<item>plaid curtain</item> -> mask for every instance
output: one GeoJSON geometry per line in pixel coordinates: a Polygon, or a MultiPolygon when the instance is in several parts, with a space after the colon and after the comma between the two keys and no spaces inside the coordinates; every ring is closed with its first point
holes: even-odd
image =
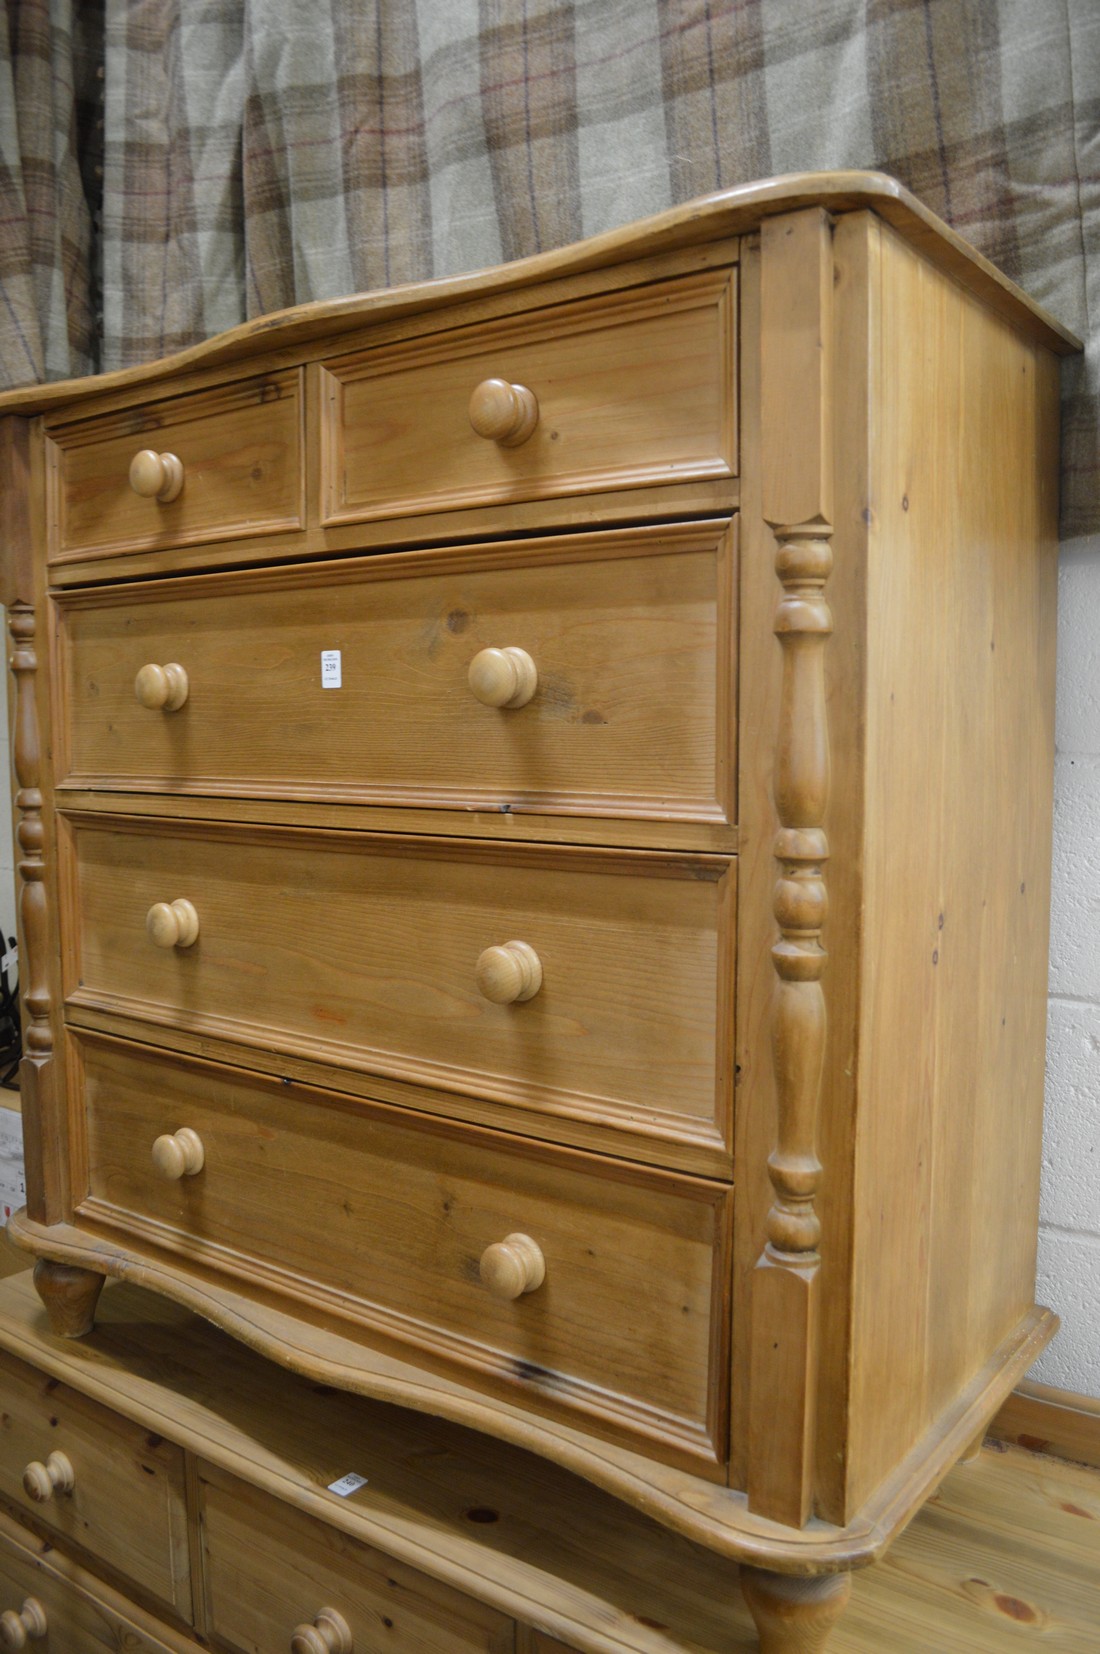
{"type": "Polygon", "coordinates": [[[0,18],[0,386],[85,374],[98,368],[98,327],[94,302],[96,256],[92,206],[101,173],[102,130],[95,105],[101,85],[102,26],[95,6],[69,0],[24,4],[11,0],[0,18]]]}
{"type": "Polygon", "coordinates": [[[168,352],[257,314],[308,300],[495,264],[607,229],[709,191],[780,172],[874,166],[892,173],[1090,343],[1088,359],[1065,368],[1063,528],[1068,535],[1100,530],[1100,5],[1091,0],[624,0],[0,0],[0,383],[123,366],[168,352]]]}

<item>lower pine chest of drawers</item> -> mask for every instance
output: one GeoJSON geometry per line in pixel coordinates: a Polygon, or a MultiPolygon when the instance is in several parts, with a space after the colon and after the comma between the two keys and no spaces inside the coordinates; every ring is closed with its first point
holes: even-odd
{"type": "Polygon", "coordinates": [[[183,1455],[176,1446],[19,1360],[6,1356],[0,1358],[0,1422],[4,1452],[0,1461],[0,1499],[46,1531],[57,1546],[140,1592],[145,1599],[183,1615],[190,1614],[190,1585],[183,1455]]]}
{"type": "MultiPolygon", "coordinates": [[[[711,1587],[732,1586],[734,1571],[553,1465],[427,1415],[363,1400],[286,1372],[179,1307],[122,1282],[107,1288],[94,1334],[77,1344],[55,1340],[26,1273],[0,1281],[0,1414],[13,1422],[0,1436],[0,1646],[73,1654],[192,1654],[211,1646],[226,1654],[363,1654],[380,1647],[401,1654],[598,1654],[612,1647],[638,1654],[727,1654],[727,1606],[710,1600],[711,1587]],[[43,1447],[43,1436],[71,1467],[45,1500],[24,1492],[23,1454],[43,1447]]],[[[38,1487],[31,1460],[25,1480],[38,1487]]]]}
{"type": "Polygon", "coordinates": [[[0,1512],[0,1601],[7,1605],[0,1609],[0,1637],[5,1648],[79,1650],[81,1654],[115,1654],[122,1648],[129,1654],[195,1654],[200,1645],[173,1632],[90,1571],[0,1512]]]}
{"type": "MultiPolygon", "coordinates": [[[[12,1221],[60,1332],[86,1335],[104,1275],[142,1280],[315,1381],[463,1424],[578,1474],[727,1562],[740,1561],[767,1654],[820,1649],[844,1600],[847,1570],[873,1560],[987,1421],[1057,1325],[1033,1300],[1042,1099],[1052,762],[1058,359],[1077,343],[890,180],[858,174],[755,185],[521,266],[300,311],[125,375],[0,400],[0,474],[7,528],[0,577],[13,642],[29,1206],[12,1221]]],[[[210,1613],[265,1595],[271,1581],[229,1586],[214,1558],[210,1613]]],[[[247,1520],[237,1496],[217,1482],[209,1517],[228,1534],[247,1520]]]]}

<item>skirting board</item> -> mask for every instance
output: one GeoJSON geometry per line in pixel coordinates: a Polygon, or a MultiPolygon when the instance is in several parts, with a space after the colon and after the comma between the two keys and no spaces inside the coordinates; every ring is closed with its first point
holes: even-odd
{"type": "Polygon", "coordinates": [[[996,1415],[988,1433],[990,1439],[1010,1442],[1028,1450],[1100,1468],[1100,1400],[1024,1380],[1009,1397],[996,1415]]]}

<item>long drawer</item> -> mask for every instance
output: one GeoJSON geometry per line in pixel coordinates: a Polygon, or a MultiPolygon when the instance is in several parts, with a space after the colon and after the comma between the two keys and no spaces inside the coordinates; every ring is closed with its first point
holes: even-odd
{"type": "Polygon", "coordinates": [[[0,1511],[0,1613],[4,1617],[3,1647],[26,1648],[45,1654],[189,1654],[201,1654],[200,1644],[170,1629],[102,1583],[47,1542],[25,1531],[0,1511]]]}
{"type": "Polygon", "coordinates": [[[303,501],[300,372],[290,370],[50,427],[47,448],[50,484],[50,559],[57,563],[300,528],[303,501]],[[144,453],[146,473],[130,473],[136,458],[144,453]],[[162,478],[164,498],[137,488],[153,487],[162,478]]]}
{"type": "MultiPolygon", "coordinates": [[[[207,1622],[218,1641],[246,1654],[265,1654],[290,1648],[300,1627],[315,1627],[317,1645],[359,1651],[386,1650],[388,1654],[512,1654],[516,1632],[512,1620],[320,1523],[210,1467],[202,1467],[200,1521],[207,1622]]],[[[301,1646],[314,1646],[303,1634],[301,1646]]]]}
{"type": "Polygon", "coordinates": [[[49,1529],[60,1540],[76,1546],[186,1617],[191,1612],[183,1460],[181,1450],[7,1355],[0,1355],[0,1406],[3,1422],[3,1452],[0,1456],[0,1496],[49,1529]]]}
{"type": "Polygon", "coordinates": [[[314,567],[216,575],[72,595],[59,604],[64,738],[61,772],[70,785],[506,811],[536,811],[695,822],[729,833],[733,817],[736,581],[731,533],[722,522],[440,552],[366,558],[314,567]],[[524,705],[496,704],[516,649],[524,652],[535,675],[524,705]],[[186,697],[179,705],[162,670],[170,664],[186,673],[186,697]]]}
{"type": "Polygon", "coordinates": [[[628,1153],[645,1138],[648,1159],[666,1148],[673,1164],[680,1146],[728,1165],[735,863],[733,859],[469,842],[73,814],[66,868],[72,918],[66,948],[66,990],[70,1014],[89,1007],[197,1035],[216,1035],[253,1050],[277,1051],[417,1086],[442,1098],[490,1100],[502,1121],[510,1109],[537,1117],[552,1137],[555,1123],[585,1127],[589,1143],[628,1153]],[[146,927],[163,923],[158,946],[146,927]]]}
{"type": "Polygon", "coordinates": [[[737,474],[735,334],[737,297],[736,270],[720,270],[591,298],[370,350],[330,362],[322,375],[322,520],[332,523],[479,505],[516,502],[658,483],[727,478],[737,474]]]}
{"type": "Polygon", "coordinates": [[[645,1437],[666,1453],[712,1469],[721,1456],[726,1385],[726,1286],[732,1193],[727,1187],[441,1122],[415,1113],[166,1055],[126,1042],[81,1034],[72,1040],[86,1112],[89,1195],[80,1208],[83,1218],[173,1250],[196,1263],[270,1285],[380,1341],[414,1347],[472,1382],[558,1412],[583,1413],[595,1426],[645,1437]]]}

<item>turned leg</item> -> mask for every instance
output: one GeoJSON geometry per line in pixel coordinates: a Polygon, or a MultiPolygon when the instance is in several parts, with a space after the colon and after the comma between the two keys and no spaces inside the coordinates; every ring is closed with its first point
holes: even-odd
{"type": "Polygon", "coordinates": [[[761,1654],[821,1654],[834,1624],[847,1604],[851,1586],[850,1575],[845,1573],[805,1578],[778,1574],[745,1566],[741,1570],[742,1589],[757,1629],[761,1654]]]}
{"type": "Polygon", "coordinates": [[[84,1336],[93,1329],[96,1308],[105,1277],[101,1274],[87,1269],[39,1257],[34,1267],[34,1285],[47,1311],[52,1331],[57,1336],[76,1339],[84,1336]]]}

